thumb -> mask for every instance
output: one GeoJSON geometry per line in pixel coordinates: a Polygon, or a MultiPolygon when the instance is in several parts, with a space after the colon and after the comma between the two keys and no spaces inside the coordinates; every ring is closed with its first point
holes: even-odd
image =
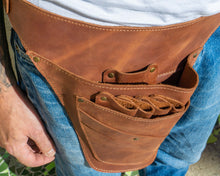
{"type": "Polygon", "coordinates": [[[23,164],[29,167],[36,167],[44,165],[53,161],[55,157],[46,157],[45,155],[37,153],[35,153],[29,149],[31,148],[26,144],[19,144],[17,145],[16,146],[16,151],[14,152],[14,156],[23,164]]]}

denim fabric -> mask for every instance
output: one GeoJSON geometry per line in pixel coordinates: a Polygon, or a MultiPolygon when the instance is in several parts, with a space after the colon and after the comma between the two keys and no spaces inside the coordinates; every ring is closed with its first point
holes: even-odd
{"type": "MultiPolygon", "coordinates": [[[[220,108],[220,81],[220,27],[209,39],[194,66],[198,73],[200,78],[200,83],[195,93],[191,99],[191,104],[189,109],[172,130],[170,134],[161,145],[155,162],[150,166],[140,171],[141,176],[147,175],[148,176],[183,176],[187,171],[189,165],[199,160],[202,151],[204,150],[206,142],[212,130],[217,118],[220,108]]],[[[51,136],[55,143],[57,152],[55,161],[57,174],[59,176],[119,176],[121,173],[104,173],[98,172],[89,167],[83,156],[76,134],[68,117],[56,96],[46,81],[36,69],[26,54],[24,49],[16,33],[12,29],[11,43],[15,53],[15,60],[19,79],[18,84],[25,92],[39,113],[43,121],[48,132],[51,136]]]]}
{"type": "Polygon", "coordinates": [[[16,33],[12,29],[11,44],[13,49],[15,53],[15,59],[17,70],[19,80],[18,81],[19,86],[25,91],[28,97],[33,104],[37,110],[43,121],[48,132],[52,138],[56,146],[56,157],[55,161],[56,165],[56,171],[58,176],[120,176],[120,173],[114,174],[108,173],[108,174],[95,171],[94,169],[90,168],[84,157],[79,144],[77,136],[72,126],[71,122],[67,116],[65,111],[59,102],[57,98],[52,90],[46,81],[41,75],[38,71],[25,53],[25,51],[16,33]]]}
{"type": "Polygon", "coordinates": [[[187,171],[190,164],[197,162],[200,158],[202,152],[206,146],[206,142],[214,126],[220,111],[220,42],[220,26],[206,43],[195,64],[194,63],[194,68],[199,75],[199,84],[195,92],[191,98],[191,104],[188,110],[171,131],[169,135],[161,145],[155,161],[152,165],[148,167],[143,170],[141,176],[145,173],[149,176],[160,176],[158,175],[167,176],[183,176],[187,171]]]}

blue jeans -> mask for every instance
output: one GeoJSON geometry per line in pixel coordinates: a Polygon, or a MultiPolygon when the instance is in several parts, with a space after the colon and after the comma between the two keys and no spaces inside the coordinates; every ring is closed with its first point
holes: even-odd
{"type": "MultiPolygon", "coordinates": [[[[205,45],[203,50],[200,54],[194,66],[199,75],[200,79],[199,85],[191,99],[191,104],[189,109],[179,121],[162,144],[158,152],[157,157],[153,164],[139,171],[141,176],[183,176],[187,172],[189,165],[198,161],[204,148],[205,148],[206,142],[214,126],[218,115],[220,111],[220,42],[220,28],[218,28],[214,34],[210,38],[205,45]]],[[[59,176],[120,176],[120,173],[102,173],[90,168],[83,156],[75,131],[65,111],[59,102],[53,91],[45,80],[34,66],[27,55],[16,33],[12,29],[11,43],[15,53],[15,58],[18,76],[19,79],[18,84],[25,92],[39,113],[46,128],[55,143],[57,152],[55,161],[57,174],[59,176]]]]}

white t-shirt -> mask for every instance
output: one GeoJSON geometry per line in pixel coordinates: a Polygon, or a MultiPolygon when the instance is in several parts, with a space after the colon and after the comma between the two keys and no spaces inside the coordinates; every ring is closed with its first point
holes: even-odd
{"type": "Polygon", "coordinates": [[[44,9],[63,16],[83,21],[101,25],[118,26],[160,26],[179,23],[187,21],[192,20],[201,16],[206,16],[218,13],[220,12],[220,0],[27,0],[30,2],[44,9]]]}

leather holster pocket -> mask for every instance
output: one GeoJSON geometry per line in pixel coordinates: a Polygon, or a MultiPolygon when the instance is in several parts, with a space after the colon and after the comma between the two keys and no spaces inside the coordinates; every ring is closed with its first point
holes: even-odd
{"type": "Polygon", "coordinates": [[[82,96],[76,96],[76,103],[77,115],[82,132],[84,141],[84,153],[86,153],[87,161],[96,167],[104,168],[109,171],[111,169],[115,172],[119,172],[133,169],[142,168],[150,164],[154,161],[158,149],[160,145],[169,133],[172,128],[185,112],[189,106],[189,100],[198,82],[198,76],[189,63],[187,62],[184,67],[178,81],[178,85],[173,86],[164,84],[150,85],[145,85],[144,90],[141,89],[136,91],[137,85],[132,85],[126,93],[122,89],[127,85],[117,85],[119,90],[117,93],[107,88],[108,84],[102,84],[103,89],[90,97],[96,97],[92,100],[82,96]]]}
{"type": "Polygon", "coordinates": [[[175,124],[179,118],[183,115],[187,107],[186,107],[184,111],[164,116],[161,118],[157,118],[151,119],[135,117],[128,115],[122,113],[97,104],[86,99],[82,97],[77,97],[80,101],[77,102],[78,112],[80,124],[86,138],[90,151],[95,158],[99,161],[107,164],[122,165],[130,165],[147,163],[150,164],[154,160],[157,151],[160,145],[164,139],[168,134],[170,130],[175,124]]]}

